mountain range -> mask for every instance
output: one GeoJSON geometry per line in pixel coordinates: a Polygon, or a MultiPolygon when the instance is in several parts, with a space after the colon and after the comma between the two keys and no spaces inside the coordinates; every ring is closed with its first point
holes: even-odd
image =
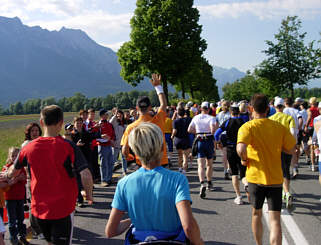
{"type": "MultiPolygon", "coordinates": [[[[111,49],[98,44],[93,40],[82,30],[62,28],[58,31],[49,31],[38,26],[29,27],[23,24],[19,18],[9,18],[0,16],[0,81],[1,89],[0,104],[6,107],[10,104],[19,101],[24,101],[31,98],[43,98],[51,96],[58,98],[72,96],[75,92],[80,92],[89,97],[105,96],[108,94],[124,91],[129,91],[134,89],[141,90],[149,90],[153,88],[146,78],[135,88],[125,82],[120,76],[120,72],[121,68],[118,62],[116,53],[111,49]]],[[[232,82],[245,76],[244,73],[235,68],[227,69],[216,66],[214,68],[214,76],[217,80],[217,84],[220,96],[222,95],[222,88],[226,82],[232,82]]]]}

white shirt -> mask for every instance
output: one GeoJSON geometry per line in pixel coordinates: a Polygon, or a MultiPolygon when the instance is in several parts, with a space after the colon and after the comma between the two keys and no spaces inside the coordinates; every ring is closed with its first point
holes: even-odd
{"type": "Polygon", "coordinates": [[[216,123],[215,117],[208,114],[202,114],[201,112],[201,114],[194,116],[189,126],[195,128],[197,134],[201,133],[205,133],[207,135],[212,135],[211,128],[211,124],[214,128],[216,123]]]}
{"type": "Polygon", "coordinates": [[[307,111],[308,110],[304,109],[300,111],[299,112],[299,113],[302,117],[303,121],[303,125],[305,125],[307,121],[308,116],[307,111]]]}
{"type": "Polygon", "coordinates": [[[289,115],[293,117],[295,121],[295,129],[298,130],[299,125],[299,121],[298,118],[302,116],[300,115],[298,110],[294,108],[290,107],[288,107],[284,109],[283,112],[284,113],[289,115]]]}

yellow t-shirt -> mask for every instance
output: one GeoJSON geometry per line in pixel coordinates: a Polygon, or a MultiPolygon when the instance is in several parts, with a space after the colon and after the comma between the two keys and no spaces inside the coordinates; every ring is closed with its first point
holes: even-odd
{"type": "Polygon", "coordinates": [[[296,129],[295,121],[293,117],[287,114],[280,112],[278,112],[268,118],[279,123],[280,123],[284,126],[290,130],[292,128],[296,129]]]}
{"type": "MultiPolygon", "coordinates": [[[[166,116],[166,112],[162,111],[164,110],[159,110],[157,114],[153,117],[150,114],[142,115],[135,121],[127,126],[125,131],[122,137],[120,145],[122,146],[127,145],[128,145],[128,137],[132,129],[133,129],[143,122],[150,122],[155,124],[160,127],[163,133],[163,153],[161,161],[161,165],[166,165],[168,162],[166,147],[166,144],[164,132],[164,128],[166,116]]],[[[140,165],[141,165],[141,163],[137,157],[136,159],[136,163],[140,165]]]]}
{"type": "Polygon", "coordinates": [[[168,133],[170,134],[172,133],[173,125],[172,126],[173,122],[172,119],[168,117],[166,117],[164,128],[164,133],[168,133]]]}
{"type": "Polygon", "coordinates": [[[247,167],[246,176],[248,182],[263,185],[277,185],[283,183],[283,177],[281,165],[281,155],[282,149],[289,151],[295,146],[296,141],[288,129],[279,123],[266,118],[261,119],[255,119],[242,125],[238,132],[238,136],[237,143],[243,143],[247,145],[247,153],[249,162],[247,167]]]}

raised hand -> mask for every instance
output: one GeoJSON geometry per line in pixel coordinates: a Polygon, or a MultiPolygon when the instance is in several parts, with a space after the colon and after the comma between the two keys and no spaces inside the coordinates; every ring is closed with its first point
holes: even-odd
{"type": "Polygon", "coordinates": [[[161,76],[162,75],[158,74],[153,73],[152,75],[152,79],[150,80],[151,84],[155,87],[156,86],[161,85],[161,76]]]}

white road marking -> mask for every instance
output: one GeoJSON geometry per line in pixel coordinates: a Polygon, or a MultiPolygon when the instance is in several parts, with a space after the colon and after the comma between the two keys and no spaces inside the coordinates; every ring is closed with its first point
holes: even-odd
{"type": "MultiPolygon", "coordinates": [[[[291,215],[288,211],[287,209],[282,209],[281,212],[281,219],[283,222],[289,234],[293,240],[295,245],[309,245],[308,241],[307,241],[291,215]]],[[[263,206],[263,215],[267,223],[268,224],[269,224],[268,217],[268,206],[266,202],[265,202],[263,206]]],[[[289,244],[283,234],[282,239],[282,244],[287,245],[289,244]]]]}

